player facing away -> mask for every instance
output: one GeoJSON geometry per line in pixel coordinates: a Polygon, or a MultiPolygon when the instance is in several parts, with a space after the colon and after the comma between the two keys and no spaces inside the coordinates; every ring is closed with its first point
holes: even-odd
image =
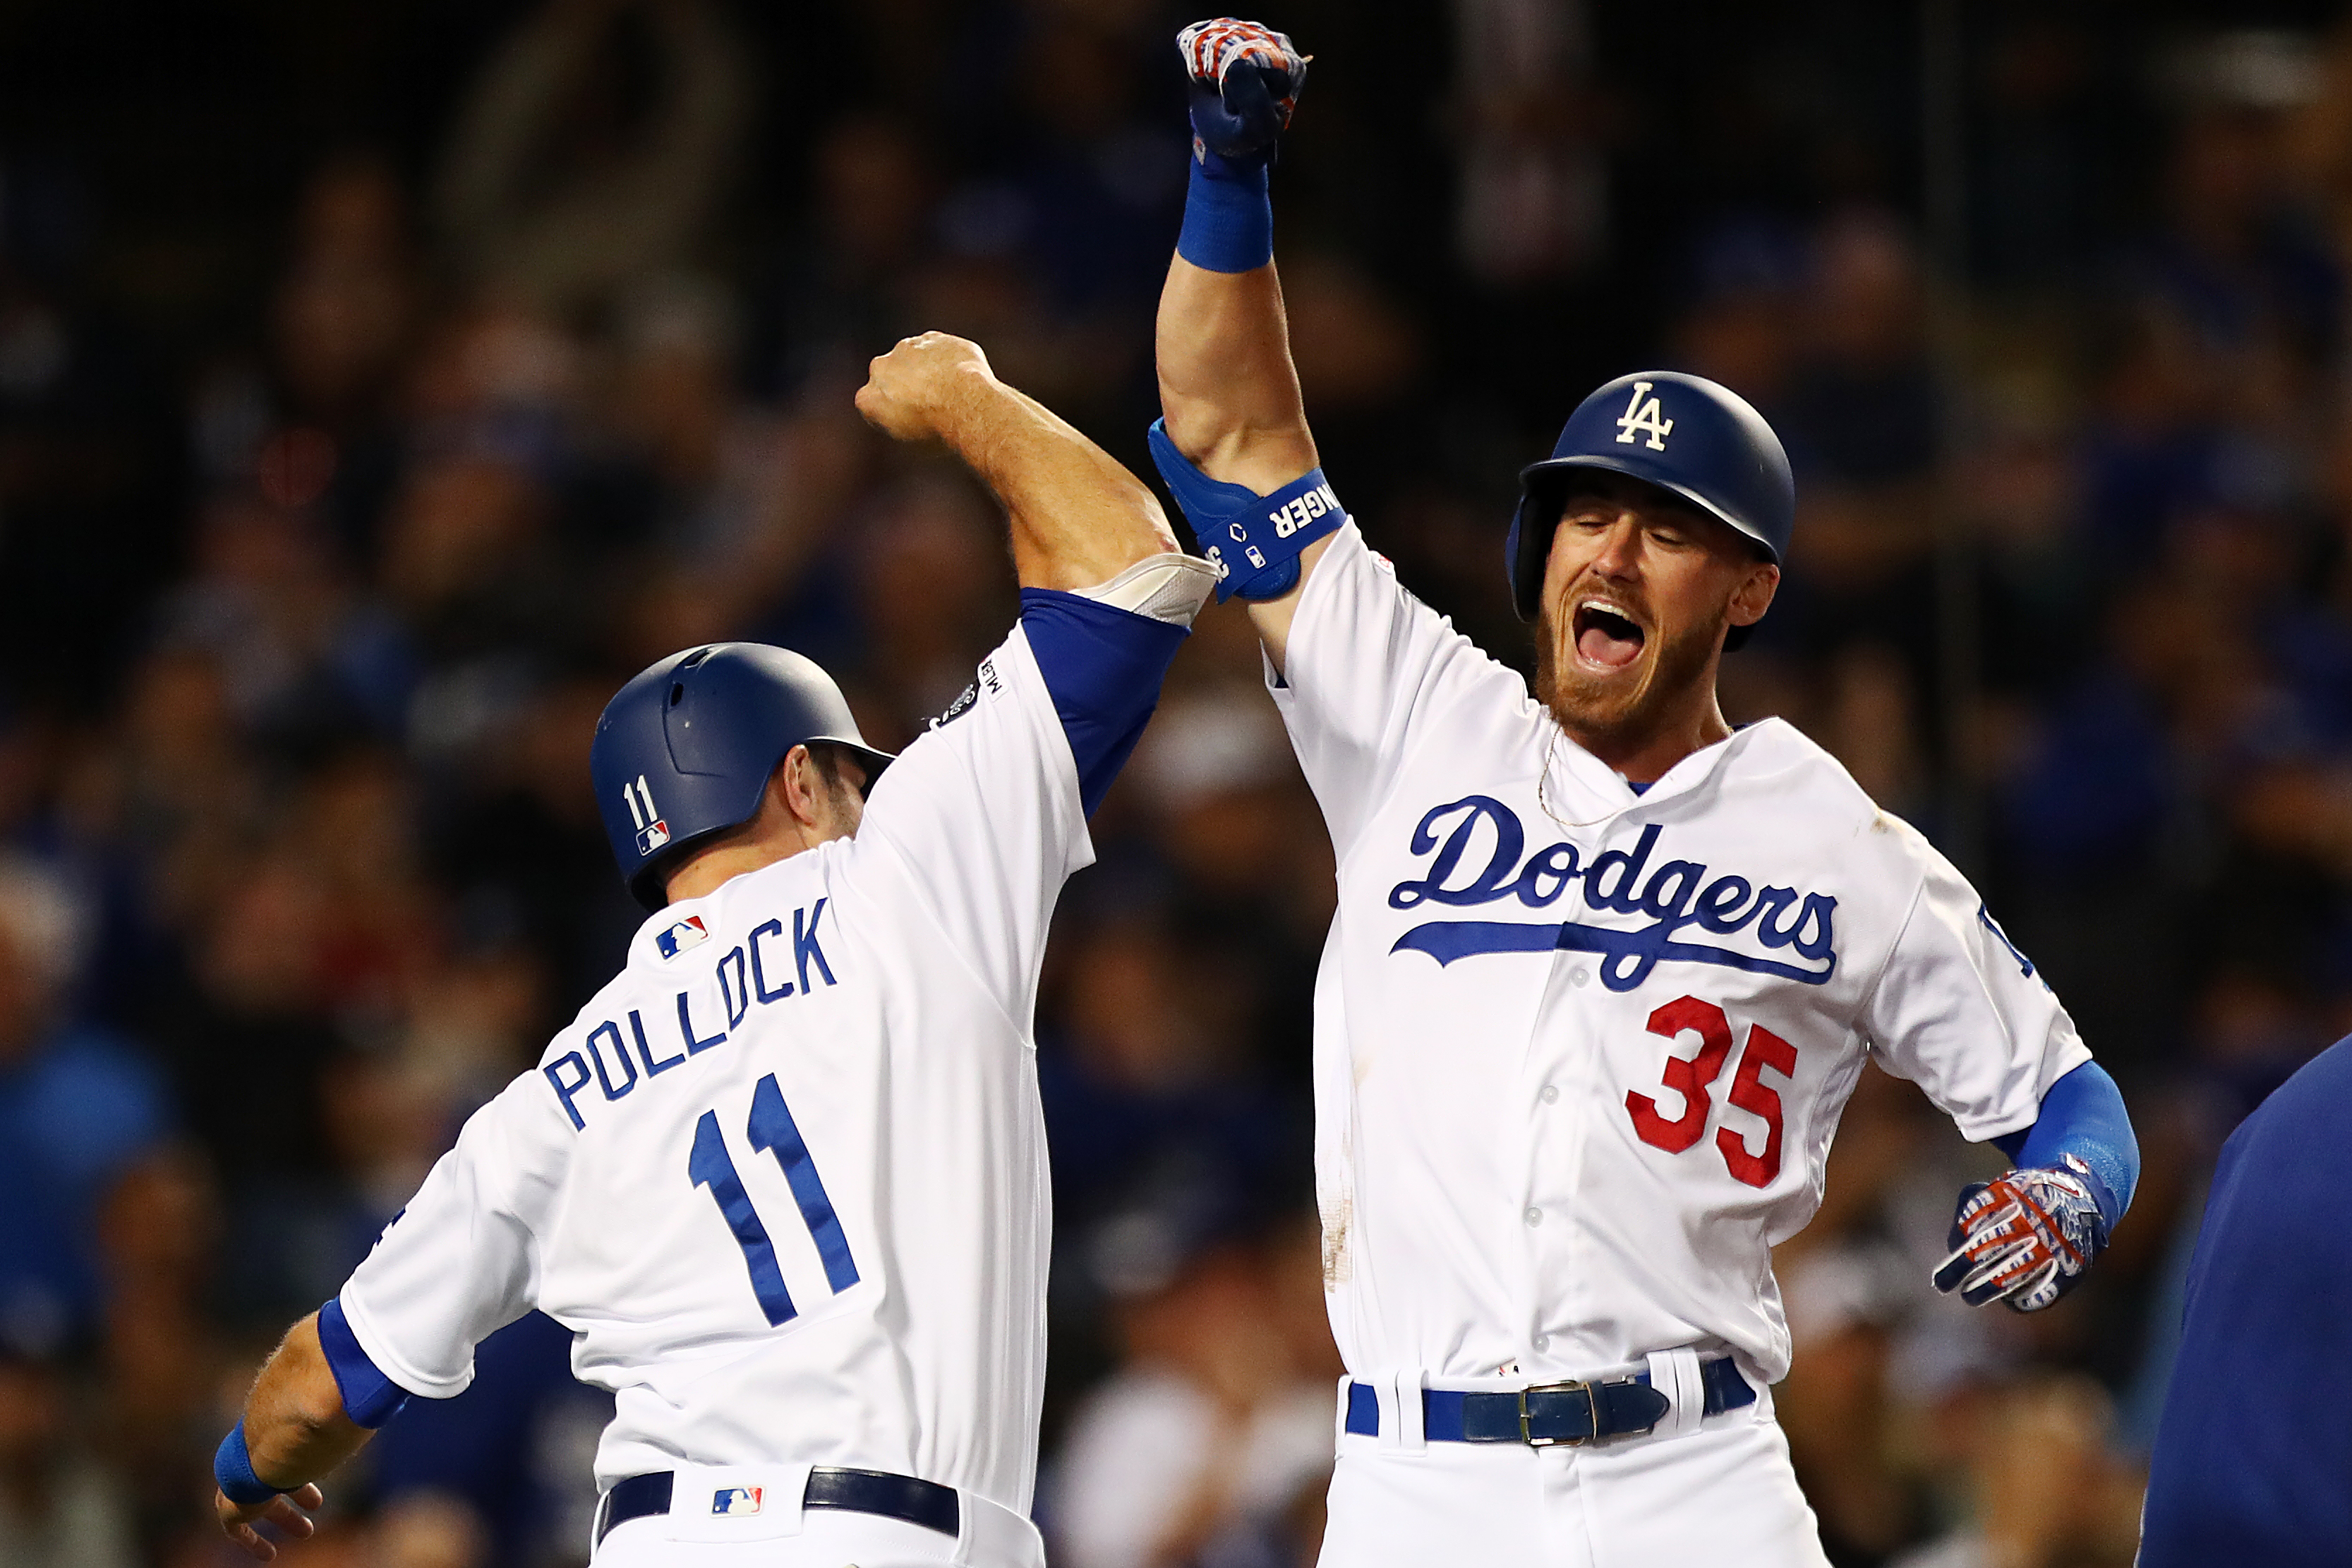
{"type": "Polygon", "coordinates": [[[1050,1208],[1031,1024],[1042,949],[1060,887],[1093,858],[1086,819],[1131,749],[1214,571],[1181,552],[1150,492],[1077,432],[995,378],[973,344],[929,333],[875,361],[858,408],[897,439],[943,441],[989,485],[1009,513],[1022,615],[962,698],[894,760],[867,747],[833,680],[805,658],[763,645],[720,643],[665,658],[625,686],[600,720],[591,766],[616,860],[649,915],[616,975],[527,1071],[478,1113],[334,1300],[294,1327],[267,1365],[215,1463],[224,1530],[266,1561],[259,1520],[302,1537],[323,1477],[411,1396],[452,1397],[468,1385],[478,1342],[533,1307],[572,1330],[576,1374],[617,1397],[597,1456],[596,1563],[1043,1565],[1031,1505],[1042,1390],[1050,1208]]]}
{"type": "Polygon", "coordinates": [[[1157,463],[1261,635],[1272,689],[1336,847],[1339,903],[1316,987],[1317,1184],[1326,1234],[1328,1309],[1346,1367],[1323,1563],[1817,1564],[1825,1561],[1769,1400],[1791,1352],[1769,1252],[1816,1211],[1833,1126],[1867,1057],[1920,1085],[1972,1140],[1996,1142],[2018,1168],[1962,1195],[1939,1288],[2029,1310],[2047,1306],[2080,1277],[2131,1196],[2138,1156],[2121,1100],[2045,983],[2011,945],[1970,885],[1910,826],[1876,808],[1834,760],[1781,721],[1730,729],[1716,702],[1717,661],[1770,607],[1795,510],[1787,457],[1763,418],[1724,387],[1665,371],[1621,378],[1575,409],[1550,459],[1530,467],[1505,553],[1514,595],[1537,640],[1534,689],[1416,600],[1361,538],[1321,474],[1291,364],[1273,250],[1266,168],[1306,75],[1287,37],[1227,18],[1181,34],[1197,141],[1186,217],[1160,310],[1157,463]]]}

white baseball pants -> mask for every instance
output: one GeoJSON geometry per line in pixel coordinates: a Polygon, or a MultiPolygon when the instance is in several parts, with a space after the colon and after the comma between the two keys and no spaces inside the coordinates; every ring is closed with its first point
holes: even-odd
{"type": "Polygon", "coordinates": [[[1045,1568],[1042,1538],[1030,1520],[970,1492],[960,1493],[961,1532],[957,1537],[891,1518],[836,1509],[803,1509],[798,1501],[808,1480],[808,1465],[718,1468],[679,1467],[674,1482],[672,1512],[625,1521],[613,1529],[593,1553],[593,1568],[661,1568],[673,1564],[704,1568],[1045,1568]],[[757,1514],[715,1517],[710,1510],[713,1491],[719,1488],[760,1488],[761,1508],[757,1514]]]}
{"type": "Polygon", "coordinates": [[[1827,1568],[1814,1517],[1795,1480],[1787,1444],[1765,1396],[1753,1405],[1707,1417],[1693,1430],[1611,1440],[1596,1447],[1532,1448],[1522,1445],[1430,1442],[1417,1449],[1356,1434],[1340,1436],[1319,1568],[1423,1568],[1450,1563],[1507,1563],[1528,1568],[1667,1568],[1679,1564],[1739,1564],[1743,1568],[1827,1568]]]}

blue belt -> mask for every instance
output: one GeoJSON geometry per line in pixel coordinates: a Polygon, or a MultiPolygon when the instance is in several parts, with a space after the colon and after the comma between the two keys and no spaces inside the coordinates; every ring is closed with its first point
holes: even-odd
{"type": "MultiPolygon", "coordinates": [[[[1601,1437],[1647,1433],[1669,1412],[1668,1397],[1652,1386],[1646,1370],[1622,1380],[1538,1384],[1521,1391],[1483,1393],[1430,1388],[1422,1390],[1424,1436],[1427,1440],[1476,1443],[1523,1443],[1533,1447],[1576,1446],[1601,1437]]],[[[1758,1395],[1727,1356],[1702,1362],[1703,1414],[1710,1416],[1754,1404],[1758,1395]]],[[[1379,1397],[1371,1384],[1350,1381],[1345,1430],[1351,1434],[1376,1437],[1380,1432],[1379,1397]]]]}
{"type": "MultiPolygon", "coordinates": [[[[812,1469],[801,1501],[803,1508],[832,1508],[896,1519],[955,1537],[961,1531],[961,1504],[956,1489],[907,1476],[874,1470],[818,1467],[812,1469]]],[[[595,1538],[597,1543],[622,1522],[671,1510],[675,1479],[673,1472],[653,1472],[627,1478],[615,1483],[601,1499],[595,1538]]]]}

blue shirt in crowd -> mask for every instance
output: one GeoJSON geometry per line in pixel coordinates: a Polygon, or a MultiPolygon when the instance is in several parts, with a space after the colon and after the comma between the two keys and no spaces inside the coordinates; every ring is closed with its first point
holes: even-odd
{"type": "Polygon", "coordinates": [[[99,1206],[111,1183],[163,1135],[167,1118],[163,1087],[155,1069],[120,1038],[96,1027],[70,1026],[52,1034],[20,1061],[0,1067],[0,1337],[20,1351],[42,1354],[92,1322],[100,1286],[95,1235],[99,1206]]]}
{"type": "Polygon", "coordinates": [[[2225,1563],[2293,1568],[2352,1561],[2352,1245],[2346,1223],[2352,1203],[2352,1038],[2331,1047],[2277,1089],[2238,1129],[2222,1149],[2189,1279],[2182,1336],[2153,1452],[2139,1568],[2179,1568],[2225,1563]]]}

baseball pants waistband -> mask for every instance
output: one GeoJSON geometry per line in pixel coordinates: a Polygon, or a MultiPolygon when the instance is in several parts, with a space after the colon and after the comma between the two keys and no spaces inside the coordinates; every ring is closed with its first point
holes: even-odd
{"type": "MultiPolygon", "coordinates": [[[[1511,1392],[1474,1392],[1432,1388],[1420,1389],[1424,1440],[1468,1443],[1522,1443],[1533,1447],[1572,1446],[1613,1436],[1646,1434],[1657,1426],[1671,1408],[1667,1394],[1654,1387],[1646,1369],[1622,1379],[1538,1384],[1511,1392]]],[[[1758,1395],[1729,1356],[1701,1361],[1698,1368],[1705,1416],[1754,1405],[1758,1395]]],[[[1380,1398],[1374,1384],[1349,1381],[1344,1428],[1349,1435],[1381,1436],[1380,1398]]]]}
{"type": "MultiPolygon", "coordinates": [[[[811,1469],[800,1505],[805,1509],[837,1509],[893,1519],[957,1537],[961,1530],[961,1504],[956,1489],[903,1475],[856,1468],[817,1467],[811,1469]]],[[[601,1499],[594,1537],[599,1545],[614,1528],[630,1521],[672,1511],[675,1472],[662,1471],[632,1476],[615,1483],[601,1499]]]]}

